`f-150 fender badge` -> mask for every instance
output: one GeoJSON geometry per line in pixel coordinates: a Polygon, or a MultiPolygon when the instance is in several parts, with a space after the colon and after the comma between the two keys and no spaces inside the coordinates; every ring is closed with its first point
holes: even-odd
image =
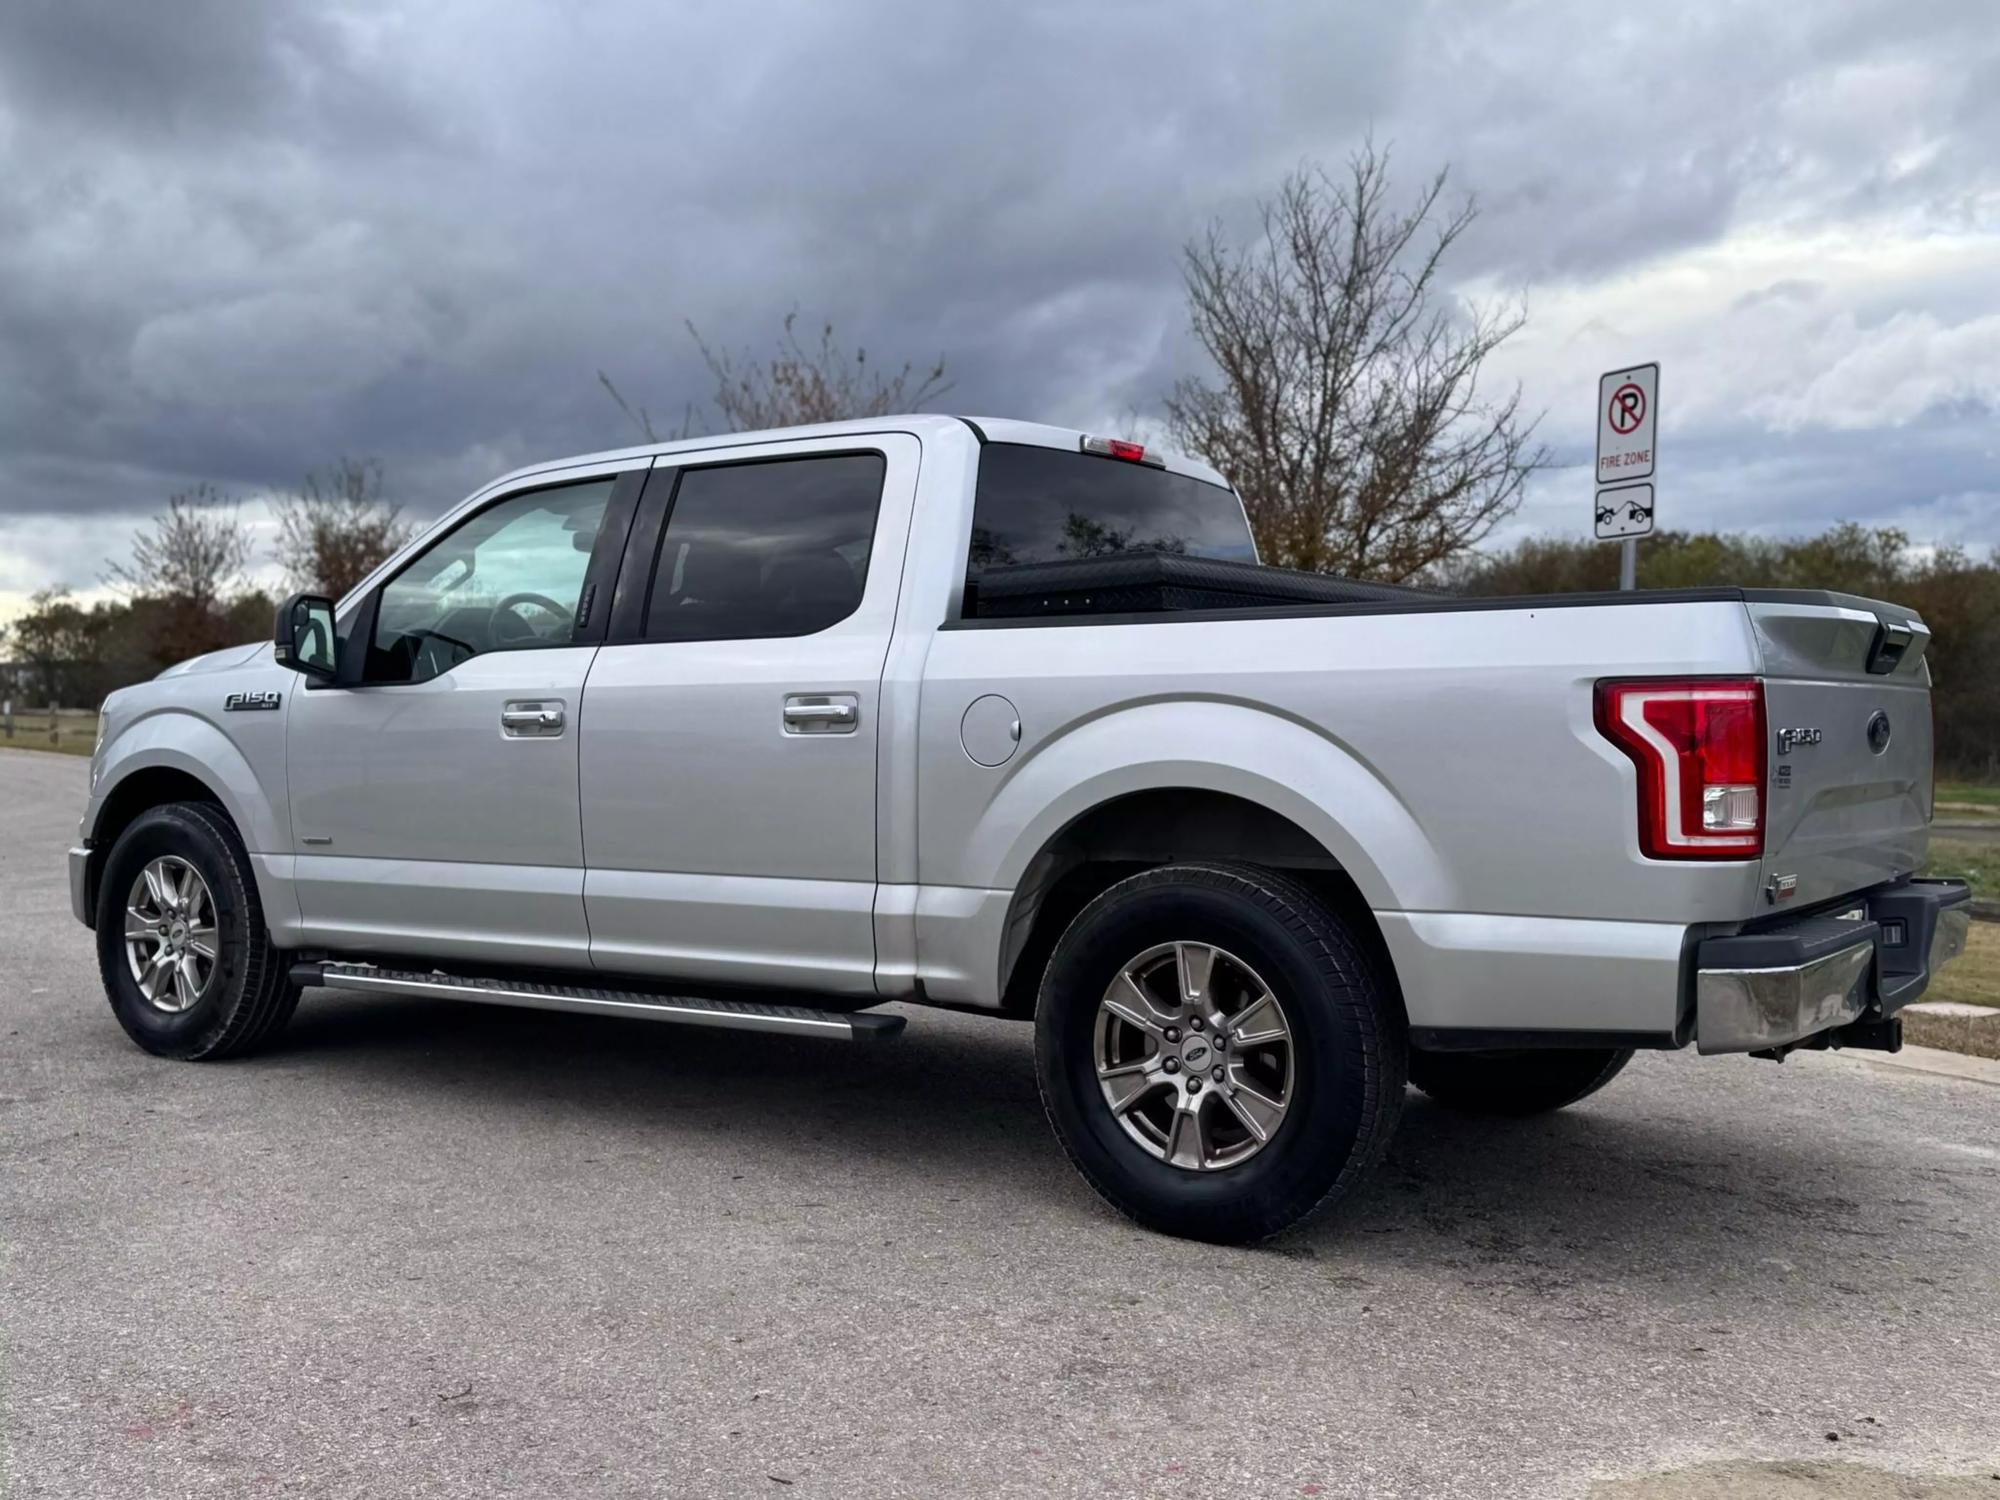
{"type": "Polygon", "coordinates": [[[273,711],[281,708],[282,694],[275,691],[233,692],[225,697],[223,708],[226,712],[249,711],[273,711]]]}
{"type": "Polygon", "coordinates": [[[1819,745],[1822,739],[1822,731],[1816,727],[1781,728],[1777,732],[1777,748],[1779,756],[1786,755],[1796,748],[1819,745]]]}

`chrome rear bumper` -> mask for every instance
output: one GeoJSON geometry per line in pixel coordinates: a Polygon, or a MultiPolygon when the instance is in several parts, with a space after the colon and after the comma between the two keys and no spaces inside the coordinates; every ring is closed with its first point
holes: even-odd
{"type": "MultiPolygon", "coordinates": [[[[1970,923],[1969,890],[1962,880],[1911,880],[1860,895],[1848,909],[1700,943],[1694,979],[1696,1045],[1701,1053],[1759,1052],[1787,1047],[1863,1022],[1885,1022],[1922,992],[1937,969],[1963,952],[1970,923]]],[[[1894,1046],[1899,1028],[1875,1027],[1891,1039],[1870,1044],[1894,1046]]]]}
{"type": "Polygon", "coordinates": [[[1696,1043],[1700,1053],[1750,1052],[1793,1043],[1815,1033],[1860,1020],[1869,1005],[1874,941],[1865,941],[1797,966],[1743,969],[1723,968],[1699,970],[1696,982],[1696,1043]]]}

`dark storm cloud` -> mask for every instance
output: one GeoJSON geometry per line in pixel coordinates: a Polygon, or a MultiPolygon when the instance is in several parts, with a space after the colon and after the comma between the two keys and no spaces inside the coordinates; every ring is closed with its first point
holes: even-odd
{"type": "MultiPolygon", "coordinates": [[[[132,516],[196,479],[255,493],[339,452],[380,453],[421,513],[518,461],[629,441],[633,434],[595,383],[599,367],[670,422],[706,385],[683,319],[725,348],[766,347],[793,304],[889,361],[949,358],[953,407],[1093,423],[1155,408],[1159,391],[1195,363],[1178,300],[1178,245],[1213,216],[1244,227],[1258,197],[1301,160],[1341,157],[1372,125],[1411,178],[1445,160],[1486,210],[1458,269],[1497,288],[1571,294],[1755,222],[1804,229],[1900,214],[1992,232],[1995,46],[1981,5],[1694,7],[1607,22],[1602,6],[860,5],[422,4],[198,0],[156,5],[18,2],[0,9],[0,517],[50,517],[34,565],[88,583],[132,516]]],[[[1993,292],[1977,279],[1928,283],[1947,322],[1993,292]]],[[[1755,425],[1713,430],[1715,462],[1744,462],[1762,438],[1755,425]]],[[[1976,488],[1957,468],[1935,475],[1938,495],[1976,488]]],[[[1767,278],[1819,285],[1814,266],[1767,278]]]]}
{"type": "Polygon", "coordinates": [[[134,3],[130,0],[17,0],[0,10],[0,91],[16,118],[53,131],[76,132],[143,151],[194,146],[238,133],[278,130],[294,141],[338,135],[349,140],[411,129],[416,117],[390,80],[374,73],[364,47],[365,25],[346,24],[307,0],[172,0],[168,3],[134,3]]]}

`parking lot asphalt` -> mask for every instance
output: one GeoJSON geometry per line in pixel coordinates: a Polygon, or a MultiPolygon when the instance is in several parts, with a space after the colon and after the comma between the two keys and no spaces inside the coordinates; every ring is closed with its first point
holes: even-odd
{"type": "Polygon", "coordinates": [[[0,750],[0,1496],[84,1496],[1407,1496],[2000,1495],[2000,1089],[1817,1054],[1784,1063],[1645,1054],[1604,1093],[1554,1117],[1496,1122],[1451,1115],[1413,1095],[1387,1166],[1347,1211],[1256,1250],[1198,1246],[1139,1231],[1102,1206],[1067,1166],[1040,1114],[1026,1027],[918,1010],[900,1041],[875,1049],[618,1021],[310,992],[279,1049],[246,1062],[196,1066],[151,1059],[128,1042],[101,997],[91,936],[69,918],[63,864],[88,775],[81,759],[0,750]]]}

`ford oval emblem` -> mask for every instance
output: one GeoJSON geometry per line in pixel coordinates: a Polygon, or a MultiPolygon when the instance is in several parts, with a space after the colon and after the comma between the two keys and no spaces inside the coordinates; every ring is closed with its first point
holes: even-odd
{"type": "Polygon", "coordinates": [[[1879,755],[1885,752],[1891,741],[1893,732],[1890,720],[1885,711],[1877,710],[1869,721],[1866,732],[1869,746],[1872,752],[1879,755]]]}

